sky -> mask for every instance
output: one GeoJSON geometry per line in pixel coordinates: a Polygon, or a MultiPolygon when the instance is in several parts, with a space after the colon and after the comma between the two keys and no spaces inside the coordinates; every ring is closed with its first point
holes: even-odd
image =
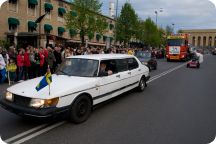
{"type": "MultiPolygon", "coordinates": [[[[155,11],[158,11],[158,22],[157,21],[158,26],[165,28],[168,25],[172,26],[174,29],[176,31],[180,29],[216,29],[216,9],[214,4],[208,0],[119,0],[119,4],[118,11],[120,13],[122,7],[125,2],[127,1],[131,3],[139,17],[144,20],[149,17],[154,21],[156,21],[156,16],[155,11]],[[160,9],[163,11],[159,13],[160,9]]],[[[102,3],[103,1],[102,13],[106,15],[110,14],[109,13],[109,2],[115,2],[118,0],[101,0],[102,3]]]]}

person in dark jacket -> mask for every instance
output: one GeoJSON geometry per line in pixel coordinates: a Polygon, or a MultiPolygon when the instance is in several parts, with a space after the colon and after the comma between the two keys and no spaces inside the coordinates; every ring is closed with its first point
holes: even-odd
{"type": "Polygon", "coordinates": [[[56,61],[53,51],[49,46],[48,48],[48,52],[47,63],[49,66],[52,74],[53,72],[54,74],[54,67],[53,69],[54,64],[56,61]]]}
{"type": "Polygon", "coordinates": [[[55,47],[54,54],[56,60],[54,64],[54,68],[56,71],[57,67],[62,63],[61,51],[61,48],[59,47],[55,47]]]}
{"type": "Polygon", "coordinates": [[[34,56],[35,60],[35,76],[37,77],[41,76],[40,71],[40,56],[38,48],[37,49],[36,47],[34,56]]]}

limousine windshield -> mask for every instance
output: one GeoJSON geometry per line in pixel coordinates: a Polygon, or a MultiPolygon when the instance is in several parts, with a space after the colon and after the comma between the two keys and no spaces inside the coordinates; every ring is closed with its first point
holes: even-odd
{"type": "Polygon", "coordinates": [[[58,75],[66,75],[70,76],[87,77],[95,77],[97,76],[99,61],[97,60],[88,59],[74,58],[69,58],[71,59],[66,59],[60,66],[57,70],[56,73],[58,75]]]}

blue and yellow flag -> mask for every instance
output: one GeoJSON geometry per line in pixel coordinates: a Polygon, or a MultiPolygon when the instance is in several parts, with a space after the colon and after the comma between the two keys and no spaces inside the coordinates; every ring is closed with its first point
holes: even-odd
{"type": "Polygon", "coordinates": [[[45,87],[51,84],[52,80],[52,75],[50,71],[48,71],[40,82],[36,87],[36,90],[39,91],[45,87]]]}

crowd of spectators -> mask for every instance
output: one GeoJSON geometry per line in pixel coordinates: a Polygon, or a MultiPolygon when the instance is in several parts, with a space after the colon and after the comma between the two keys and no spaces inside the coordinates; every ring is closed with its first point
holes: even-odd
{"type": "Polygon", "coordinates": [[[107,50],[102,48],[89,47],[87,48],[83,47],[75,48],[58,46],[53,48],[49,47],[45,48],[41,47],[39,48],[35,48],[31,46],[29,46],[25,48],[16,49],[12,46],[7,50],[0,47],[0,83],[1,83],[5,82],[7,78],[10,78],[11,83],[12,82],[30,79],[44,75],[46,72],[48,65],[52,73],[53,73],[66,57],[77,55],[103,54],[113,53],[130,54],[132,55],[136,52],[134,51],[143,50],[142,48],[111,48],[107,50]]]}

